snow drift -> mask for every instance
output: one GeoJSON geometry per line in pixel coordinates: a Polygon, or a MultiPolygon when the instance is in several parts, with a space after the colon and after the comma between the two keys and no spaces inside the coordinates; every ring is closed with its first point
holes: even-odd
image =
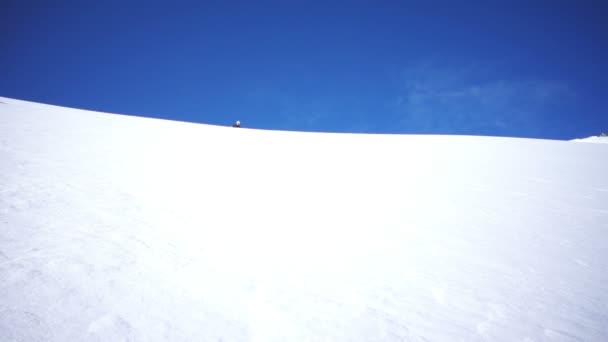
{"type": "Polygon", "coordinates": [[[375,135],[306,133],[238,129],[98,113],[0,98],[0,341],[300,341],[605,341],[608,331],[608,145],[539,140],[457,136],[375,135]]]}

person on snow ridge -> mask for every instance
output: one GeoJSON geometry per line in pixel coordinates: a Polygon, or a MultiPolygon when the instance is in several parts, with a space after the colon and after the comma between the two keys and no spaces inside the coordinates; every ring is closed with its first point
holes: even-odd
{"type": "Polygon", "coordinates": [[[240,126],[240,121],[237,120],[232,126],[233,127],[239,128],[240,126]]]}

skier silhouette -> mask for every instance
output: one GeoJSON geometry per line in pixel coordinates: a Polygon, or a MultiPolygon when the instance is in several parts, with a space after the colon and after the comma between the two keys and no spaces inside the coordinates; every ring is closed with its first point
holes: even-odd
{"type": "Polygon", "coordinates": [[[240,121],[237,120],[232,126],[233,127],[239,128],[240,126],[240,121]]]}

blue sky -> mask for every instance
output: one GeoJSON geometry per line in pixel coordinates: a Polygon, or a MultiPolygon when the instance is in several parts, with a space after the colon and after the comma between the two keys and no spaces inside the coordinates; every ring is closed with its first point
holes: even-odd
{"type": "Polygon", "coordinates": [[[211,1],[175,2],[53,1],[4,1],[0,7],[0,96],[100,111],[223,125],[240,120],[244,127],[309,131],[384,133],[466,134],[565,139],[595,135],[608,130],[608,1],[593,1],[211,1]]]}

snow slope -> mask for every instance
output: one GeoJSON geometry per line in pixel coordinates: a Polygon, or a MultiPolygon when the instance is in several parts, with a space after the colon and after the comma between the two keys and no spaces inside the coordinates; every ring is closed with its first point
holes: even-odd
{"type": "Polygon", "coordinates": [[[597,143],[608,143],[608,137],[604,136],[593,136],[589,137],[580,139],[575,139],[571,141],[574,141],[578,142],[597,143]]]}
{"type": "Polygon", "coordinates": [[[456,136],[375,135],[302,133],[228,128],[91,112],[0,98],[0,341],[552,341],[605,341],[608,335],[608,145],[539,140],[456,136]]]}

